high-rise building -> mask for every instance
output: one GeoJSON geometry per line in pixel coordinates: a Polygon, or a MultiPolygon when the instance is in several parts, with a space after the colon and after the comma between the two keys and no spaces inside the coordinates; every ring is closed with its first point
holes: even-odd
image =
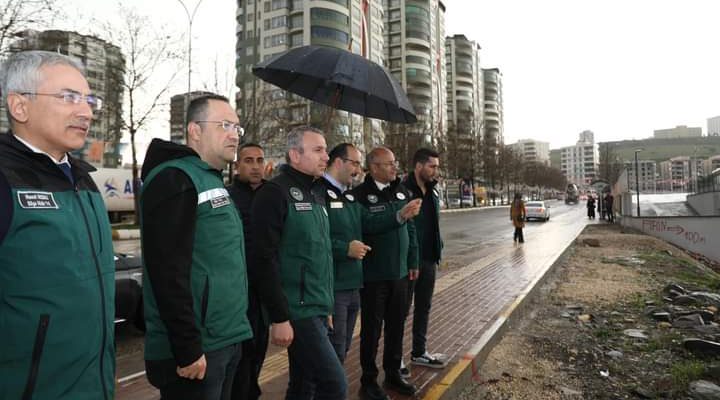
{"type": "Polygon", "coordinates": [[[488,148],[488,151],[493,151],[503,143],[504,128],[503,117],[503,102],[502,75],[498,68],[483,69],[484,105],[484,112],[483,116],[484,120],[483,145],[488,148]]]}
{"type": "Polygon", "coordinates": [[[538,141],[533,139],[523,139],[511,145],[511,148],[516,152],[521,155],[524,163],[538,163],[550,166],[550,155],[549,142],[538,141]]]}
{"type": "Polygon", "coordinates": [[[594,141],[594,135],[592,131],[587,130],[579,133],[579,139],[575,146],[561,148],[561,165],[560,169],[570,183],[574,183],[580,186],[588,185],[596,179],[599,160],[599,156],[597,147],[594,141]]]}
{"type": "Polygon", "coordinates": [[[482,136],[483,91],[482,86],[483,78],[480,63],[480,47],[476,42],[469,40],[463,35],[456,35],[446,38],[447,92],[447,139],[444,154],[446,168],[451,176],[458,177],[467,177],[480,172],[480,168],[475,168],[481,161],[479,153],[482,136]]]}
{"type": "Polygon", "coordinates": [[[667,129],[655,130],[653,137],[661,139],[674,138],[702,137],[702,129],[699,127],[690,127],[683,125],[681,125],[674,128],[667,129]]]}
{"type": "Polygon", "coordinates": [[[236,59],[237,74],[236,83],[239,89],[236,99],[238,111],[248,140],[261,141],[265,144],[270,157],[281,157],[283,153],[285,134],[292,127],[310,123],[326,131],[329,146],[339,142],[352,142],[369,148],[384,141],[381,121],[362,117],[342,111],[331,112],[328,107],[315,104],[255,78],[251,71],[253,65],[293,48],[305,45],[317,45],[346,49],[363,56],[379,64],[384,65],[383,36],[383,7],[379,0],[270,0],[262,2],[237,0],[236,59]]]}
{"type": "MultiPolygon", "coordinates": [[[[660,176],[657,163],[652,160],[638,160],[637,168],[638,176],[637,183],[639,186],[641,192],[648,193],[655,193],[658,189],[658,180],[660,176]]],[[[636,180],[635,176],[636,170],[634,161],[632,162],[627,162],[623,165],[627,171],[628,186],[632,192],[636,191],[636,180]]]]}
{"type": "Polygon", "coordinates": [[[717,117],[708,118],[707,121],[707,136],[720,136],[720,116],[715,116],[717,117]]]}
{"type": "Polygon", "coordinates": [[[660,162],[660,179],[658,183],[658,190],[670,192],[689,192],[694,190],[694,182],[700,177],[704,176],[703,166],[704,160],[687,156],[677,156],[665,161],[660,162]]]}
{"type": "Polygon", "coordinates": [[[171,97],[170,108],[170,141],[179,144],[186,144],[185,121],[187,106],[186,100],[191,101],[197,97],[208,94],[212,94],[211,92],[201,91],[188,92],[175,95],[171,97]]]}
{"type": "Polygon", "coordinates": [[[402,163],[406,166],[416,148],[424,146],[436,147],[445,141],[447,128],[446,105],[446,84],[445,7],[441,0],[383,0],[384,10],[384,38],[386,64],[405,90],[418,118],[418,123],[410,125],[389,124],[386,134],[388,144],[402,163]]]}
{"type": "MultiPolygon", "coordinates": [[[[103,108],[95,117],[90,129],[84,148],[72,154],[93,164],[116,168],[121,162],[120,147],[119,143],[122,135],[122,121],[123,83],[125,68],[125,59],[119,47],[96,37],[69,31],[53,30],[44,31],[26,30],[17,35],[18,39],[10,44],[10,53],[29,50],[40,50],[51,51],[74,57],[84,65],[86,77],[92,92],[103,99],[103,108]]],[[[8,126],[4,110],[0,110],[0,126],[5,127],[2,132],[6,131],[8,126]]]]}

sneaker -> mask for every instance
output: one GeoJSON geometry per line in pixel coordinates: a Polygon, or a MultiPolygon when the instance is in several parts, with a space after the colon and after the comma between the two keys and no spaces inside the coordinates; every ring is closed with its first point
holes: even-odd
{"type": "Polygon", "coordinates": [[[440,354],[430,354],[426,351],[424,354],[418,357],[412,356],[411,358],[411,362],[416,365],[419,365],[431,368],[444,368],[447,364],[444,355],[440,354]]]}
{"type": "Polygon", "coordinates": [[[401,377],[406,379],[411,377],[411,373],[409,369],[404,363],[405,362],[401,360],[400,369],[399,368],[399,373],[401,377]]]}

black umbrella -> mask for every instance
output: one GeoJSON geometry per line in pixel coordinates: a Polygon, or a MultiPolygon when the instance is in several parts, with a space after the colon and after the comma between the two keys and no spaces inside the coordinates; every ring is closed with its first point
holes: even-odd
{"type": "Polygon", "coordinates": [[[413,123],[417,121],[414,111],[401,86],[393,76],[383,67],[363,57],[341,49],[318,46],[303,46],[288,51],[256,65],[253,69],[253,74],[263,80],[288,91],[322,104],[368,117],[403,123],[413,123]]]}

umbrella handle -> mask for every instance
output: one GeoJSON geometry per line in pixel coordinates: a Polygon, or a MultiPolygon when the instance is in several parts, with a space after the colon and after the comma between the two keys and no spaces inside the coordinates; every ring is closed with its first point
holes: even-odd
{"type": "Polygon", "coordinates": [[[329,107],[331,108],[328,113],[326,120],[326,133],[330,132],[331,124],[341,97],[344,87],[340,86],[337,86],[331,102],[329,107]]]}

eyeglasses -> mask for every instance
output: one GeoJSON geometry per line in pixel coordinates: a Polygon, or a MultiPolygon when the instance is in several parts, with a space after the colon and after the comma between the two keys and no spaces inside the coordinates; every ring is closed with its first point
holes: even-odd
{"type": "Polygon", "coordinates": [[[27,92],[20,92],[21,95],[44,96],[48,96],[57,98],[63,100],[64,103],[71,104],[80,104],[83,100],[88,104],[93,111],[99,111],[102,109],[103,101],[100,97],[91,94],[85,95],[75,91],[65,90],[58,93],[49,93],[27,92]]]}
{"type": "Polygon", "coordinates": [[[235,132],[238,136],[242,137],[244,134],[244,128],[238,124],[227,121],[226,120],[218,121],[202,120],[204,121],[192,121],[198,123],[216,123],[221,126],[224,131],[229,132],[235,132]]]}
{"type": "Polygon", "coordinates": [[[400,164],[398,160],[393,160],[395,161],[383,162],[376,162],[373,164],[381,165],[385,166],[398,168],[400,164]]]}
{"type": "Polygon", "coordinates": [[[349,162],[355,167],[361,167],[361,162],[359,161],[354,160],[347,158],[343,158],[341,159],[345,162],[349,162]]]}

